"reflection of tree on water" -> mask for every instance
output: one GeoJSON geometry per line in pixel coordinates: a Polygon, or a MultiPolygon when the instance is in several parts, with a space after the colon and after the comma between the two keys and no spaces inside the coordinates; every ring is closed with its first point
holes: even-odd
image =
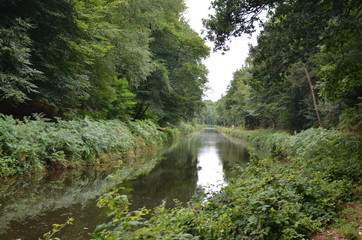
{"type": "MultiPolygon", "coordinates": [[[[112,183],[105,179],[108,174],[108,170],[96,171],[94,169],[51,172],[47,174],[34,174],[31,176],[24,176],[11,178],[3,180],[0,186],[0,201],[1,205],[0,210],[0,239],[4,239],[1,234],[3,234],[7,231],[19,232],[23,230],[25,235],[32,239],[36,239],[41,236],[31,238],[31,232],[28,233],[26,228],[23,229],[18,227],[16,222],[21,222],[25,221],[22,226],[28,222],[32,224],[33,229],[38,229],[40,233],[49,228],[52,223],[59,222],[61,217],[65,221],[68,216],[60,217],[64,212],[57,213],[57,211],[66,208],[74,208],[71,210],[77,210],[81,211],[90,206],[90,200],[94,210],[99,212],[94,203],[95,199],[102,193],[102,189],[109,187],[112,183]],[[53,211],[53,215],[48,213],[53,211]],[[11,226],[11,230],[7,229],[11,226]]],[[[79,216],[75,223],[79,221],[79,216]]],[[[6,236],[5,239],[11,239],[6,236]]]]}
{"type": "Polygon", "coordinates": [[[237,165],[243,166],[249,161],[252,155],[259,159],[267,158],[271,157],[269,153],[256,148],[240,139],[229,137],[220,136],[226,140],[222,141],[218,141],[216,144],[220,152],[219,153],[220,157],[222,160],[224,168],[225,176],[226,179],[230,178],[235,177],[233,170],[237,165]]]}
{"type": "Polygon", "coordinates": [[[166,202],[166,206],[169,207],[173,206],[173,201],[175,198],[183,202],[189,201],[196,191],[197,171],[196,167],[197,159],[196,160],[199,142],[195,141],[194,136],[185,141],[181,142],[177,145],[172,147],[172,151],[166,152],[163,156],[164,160],[153,170],[148,174],[130,182],[124,185],[133,189],[129,194],[130,201],[132,202],[132,208],[137,208],[145,206],[151,208],[160,205],[164,199],[166,202]]]}
{"type": "Polygon", "coordinates": [[[202,144],[199,150],[199,161],[198,165],[199,169],[199,179],[198,184],[201,186],[210,184],[215,186],[206,187],[206,191],[218,191],[221,186],[225,185],[225,179],[231,176],[230,173],[233,167],[238,164],[241,165],[245,164],[249,159],[249,154],[247,148],[239,144],[236,144],[225,137],[213,128],[206,128],[198,137],[202,144]]]}
{"type": "Polygon", "coordinates": [[[229,142],[220,142],[216,143],[216,145],[219,150],[219,155],[223,163],[224,170],[226,179],[233,177],[232,171],[235,166],[238,165],[244,165],[249,161],[250,155],[248,149],[244,146],[236,144],[230,144],[230,139],[229,142]]]}
{"type": "Polygon", "coordinates": [[[200,142],[204,143],[203,144],[203,148],[209,147],[212,151],[215,147],[217,156],[222,165],[222,167],[224,174],[224,178],[232,177],[232,169],[237,165],[243,165],[249,161],[250,154],[248,148],[244,145],[240,143],[236,143],[225,137],[215,129],[211,128],[209,129],[205,129],[199,136],[200,142]]]}
{"type": "MultiPolygon", "coordinates": [[[[49,174],[42,174],[4,180],[0,186],[0,231],[0,239],[38,239],[44,231],[51,228],[51,224],[65,222],[68,217],[75,217],[73,226],[67,227],[67,231],[63,231],[59,237],[63,239],[89,239],[87,233],[92,231],[96,225],[106,222],[105,209],[99,209],[95,207],[96,198],[102,193],[102,188],[109,188],[114,183],[105,179],[107,175],[117,170],[107,171],[98,171],[93,169],[78,171],[53,172],[49,174]],[[8,233],[4,236],[1,232],[9,227],[8,233]]],[[[123,184],[129,189],[125,192],[129,196],[133,209],[144,206],[153,207],[160,205],[163,199],[167,201],[166,206],[169,207],[173,205],[173,199],[176,198],[183,202],[189,201],[194,194],[201,191],[198,185],[201,161],[208,165],[208,159],[202,159],[199,154],[204,151],[213,154],[213,158],[217,158],[220,164],[222,178],[230,176],[229,170],[236,164],[241,164],[248,160],[248,153],[240,144],[236,144],[213,129],[206,129],[197,134],[194,134],[170,146],[147,157],[147,159],[153,158],[158,165],[148,174],[137,179],[123,184]]],[[[135,160],[137,166],[144,162],[143,158],[135,160]]],[[[125,173],[121,171],[114,174],[118,176],[125,173]]]]}
{"type": "Polygon", "coordinates": [[[206,187],[207,183],[215,184],[224,184],[224,175],[229,176],[232,168],[237,164],[241,165],[245,163],[249,160],[249,154],[247,148],[240,144],[236,144],[223,136],[215,129],[204,129],[199,134],[195,134],[188,138],[172,146],[170,150],[162,154],[164,160],[153,170],[148,174],[130,182],[123,184],[126,188],[127,195],[129,196],[133,209],[145,206],[151,208],[160,205],[164,199],[167,207],[173,206],[173,199],[177,198],[182,202],[186,202],[190,200],[194,194],[206,187]],[[214,160],[213,165],[221,164],[218,168],[207,172],[206,169],[214,160]],[[217,176],[215,171],[220,171],[217,176]],[[213,180],[221,180],[217,183],[213,180]],[[200,161],[203,161],[201,165],[200,161]],[[204,175],[211,174],[208,176],[204,175]]]}

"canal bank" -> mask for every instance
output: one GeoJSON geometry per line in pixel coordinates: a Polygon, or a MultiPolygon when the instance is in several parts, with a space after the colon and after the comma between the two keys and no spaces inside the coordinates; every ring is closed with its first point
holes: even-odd
{"type": "MultiPolygon", "coordinates": [[[[109,220],[105,214],[105,209],[96,208],[96,200],[102,193],[102,189],[112,188],[115,179],[123,178],[125,173],[119,167],[115,166],[107,169],[92,169],[74,170],[63,172],[52,172],[19,178],[6,179],[0,187],[1,198],[0,217],[2,221],[0,227],[0,239],[16,239],[29,240],[38,239],[45,232],[51,229],[51,224],[65,222],[69,216],[74,218],[74,224],[68,227],[57,236],[63,239],[91,239],[90,234],[96,226],[109,220]]],[[[232,175],[232,169],[236,164],[243,165],[249,161],[250,154],[242,142],[236,143],[226,138],[214,129],[204,129],[147,156],[143,159],[135,159],[142,167],[142,163],[153,162],[158,163],[151,172],[131,181],[124,182],[121,186],[125,188],[122,193],[127,194],[130,200],[132,210],[144,206],[152,208],[161,204],[164,199],[169,207],[173,206],[173,199],[178,199],[182,202],[188,202],[196,192],[205,191],[217,191],[225,183],[227,178],[232,175]]]]}
{"type": "Polygon", "coordinates": [[[282,158],[264,159],[258,160],[252,158],[246,166],[236,170],[237,176],[229,181],[228,185],[215,194],[206,201],[192,203],[186,207],[178,206],[172,209],[161,207],[154,210],[141,209],[136,211],[128,210],[125,206],[127,200],[116,194],[108,196],[104,204],[115,207],[112,221],[98,229],[93,236],[97,240],[109,240],[117,238],[128,239],[255,239],[308,239],[327,224],[334,220],[342,203],[348,201],[354,188],[361,180],[361,136],[323,129],[310,129],[295,135],[289,135],[276,131],[266,130],[248,131],[240,129],[230,130],[237,136],[246,137],[261,148],[266,147],[271,149],[273,154],[282,158]],[[149,217],[144,219],[144,213],[149,217]]]}

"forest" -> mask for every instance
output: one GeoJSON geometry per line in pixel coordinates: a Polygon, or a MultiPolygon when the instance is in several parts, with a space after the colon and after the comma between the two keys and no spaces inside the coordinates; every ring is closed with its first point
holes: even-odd
{"type": "Polygon", "coordinates": [[[205,22],[208,32],[207,38],[215,42],[215,50],[227,51],[230,39],[245,34],[252,34],[255,30],[255,24],[260,24],[264,26],[263,30],[258,37],[258,45],[250,47],[249,57],[243,66],[235,72],[226,94],[216,103],[208,102],[204,121],[210,124],[215,124],[227,126],[242,126],[248,129],[263,128],[269,128],[280,129],[298,132],[313,127],[323,127],[355,132],[361,132],[362,128],[362,53],[361,49],[362,41],[362,20],[361,3],[357,1],[292,1],[288,2],[280,1],[238,1],[216,0],[212,5],[215,10],[215,14],[205,22]],[[268,11],[267,21],[260,16],[262,11],[268,11]]]}
{"type": "MultiPolygon", "coordinates": [[[[239,239],[245,240],[304,239],[357,239],[361,239],[362,199],[362,2],[358,0],[262,0],[212,0],[208,18],[203,20],[204,32],[202,37],[185,20],[186,0],[1,0],[0,5],[0,178],[3,184],[0,190],[0,238],[11,239],[17,218],[21,220],[15,232],[27,232],[24,238],[37,235],[37,239],[57,240],[56,234],[83,231],[88,238],[100,240],[131,239],[239,239]],[[212,51],[226,53],[235,38],[255,33],[258,25],[262,28],[255,45],[250,45],[247,59],[234,74],[225,94],[216,102],[207,99],[205,93],[208,88],[208,70],[204,63],[212,51]],[[247,157],[245,165],[234,166],[218,192],[208,192],[198,185],[201,156],[205,146],[219,157],[241,154],[247,157]],[[132,202],[136,190],[124,186],[136,179],[141,178],[158,168],[162,168],[151,177],[165,189],[178,180],[176,189],[163,191],[168,194],[190,190],[186,195],[192,195],[187,203],[176,200],[171,204],[164,201],[151,209],[144,207],[133,209],[132,202]],[[91,229],[82,225],[82,219],[92,219],[100,216],[85,217],[94,210],[84,211],[91,199],[93,208],[101,208],[104,218],[91,229]],[[68,212],[46,220],[43,211],[63,209],[68,212]],[[246,150],[234,150],[232,141],[242,141],[246,150]],[[69,213],[75,204],[82,205],[78,217],[69,213]],[[269,157],[259,158],[253,151],[266,151],[269,157]],[[55,219],[56,223],[50,231],[44,224],[55,219]],[[164,181],[161,177],[164,172],[174,177],[164,181]],[[73,222],[80,228],[68,232],[73,222]],[[167,166],[180,171],[177,177],[167,166]],[[108,175],[108,166],[116,172],[108,175]],[[318,238],[319,234],[328,234],[327,238],[318,238]],[[175,165],[166,162],[169,156],[175,165]],[[187,184],[186,177],[195,182],[187,184]],[[39,227],[42,235],[34,232],[39,227]]],[[[209,165],[215,160],[212,155],[207,155],[209,165]]]]}
{"type": "Polygon", "coordinates": [[[53,0],[45,2],[41,0],[4,0],[0,4],[0,113],[20,118],[36,113],[42,113],[51,118],[58,117],[65,119],[74,119],[88,116],[94,119],[118,119],[122,120],[151,119],[162,124],[191,120],[202,107],[202,97],[207,79],[207,71],[201,60],[208,56],[209,50],[204,41],[191,29],[183,18],[182,13],[186,7],[182,0],[171,1],[163,0],[139,0],[125,1],[93,0],[89,1],[75,0],[53,0]]]}
{"type": "Polygon", "coordinates": [[[202,100],[207,81],[207,70],[201,61],[209,55],[209,49],[202,38],[188,26],[182,15],[186,8],[184,1],[151,0],[113,1],[100,0],[86,1],[53,0],[45,4],[41,1],[6,0],[1,2],[0,50],[0,105],[1,113],[19,118],[36,113],[42,113],[51,118],[75,119],[88,116],[94,119],[118,119],[123,120],[152,119],[162,125],[173,124],[194,119],[210,124],[243,126],[249,129],[262,128],[272,128],[296,131],[319,126],[357,132],[361,131],[362,54],[360,49],[361,43],[361,7],[359,1],[294,1],[287,4],[282,1],[247,2],[217,0],[211,4],[216,13],[204,22],[207,32],[207,38],[215,44],[214,51],[228,51],[228,44],[232,37],[254,33],[256,23],[264,26],[256,46],[251,46],[247,61],[236,71],[225,95],[215,104],[202,100]],[[261,17],[262,13],[268,12],[266,20],[261,17]]]}

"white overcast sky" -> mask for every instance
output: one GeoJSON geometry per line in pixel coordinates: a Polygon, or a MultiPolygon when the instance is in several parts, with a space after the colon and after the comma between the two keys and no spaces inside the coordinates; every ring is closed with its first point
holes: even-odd
{"type": "MultiPolygon", "coordinates": [[[[256,45],[256,34],[254,34],[252,38],[245,36],[240,37],[233,40],[230,46],[230,50],[223,55],[219,52],[211,52],[210,56],[204,62],[209,71],[208,77],[209,81],[208,85],[211,89],[207,91],[205,99],[209,99],[216,102],[221,96],[225,94],[228,85],[232,79],[233,74],[236,70],[241,68],[248,54],[249,46],[248,48],[249,43],[256,45]]],[[[188,20],[189,24],[194,30],[200,34],[203,28],[202,19],[206,19],[211,11],[209,8],[211,5],[211,0],[185,0],[188,7],[184,15],[186,20],[188,20]]],[[[207,42],[207,46],[213,47],[212,42],[207,42]]]]}

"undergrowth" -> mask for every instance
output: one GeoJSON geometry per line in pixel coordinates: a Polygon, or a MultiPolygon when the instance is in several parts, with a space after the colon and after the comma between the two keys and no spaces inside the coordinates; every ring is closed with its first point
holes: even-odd
{"type": "Polygon", "coordinates": [[[129,211],[127,197],[120,194],[118,188],[104,195],[99,201],[99,206],[108,206],[110,214],[113,218],[111,222],[98,226],[94,233],[94,239],[118,239],[306,239],[334,219],[341,204],[350,198],[351,189],[361,181],[362,168],[361,157],[362,149],[360,136],[349,135],[322,129],[311,129],[293,136],[282,132],[266,130],[251,131],[237,130],[226,130],[230,134],[241,137],[271,151],[277,158],[273,160],[253,160],[244,168],[237,169],[238,177],[230,181],[229,185],[203,203],[192,202],[188,207],[178,206],[172,209],[166,209],[163,205],[153,210],[143,208],[136,211],[129,211]],[[277,160],[283,157],[283,161],[277,160]]]}
{"type": "Polygon", "coordinates": [[[26,174],[35,171],[42,171],[48,168],[72,168],[87,165],[93,165],[113,161],[119,159],[123,159],[130,154],[140,153],[145,150],[156,147],[178,136],[180,131],[184,132],[184,128],[188,128],[191,132],[196,126],[189,124],[184,124],[180,126],[181,130],[168,128],[160,129],[157,125],[150,121],[122,122],[118,120],[113,120],[95,121],[90,119],[66,121],[58,119],[55,123],[39,116],[35,116],[35,120],[25,119],[20,121],[10,116],[0,115],[0,177],[9,176],[17,174],[26,174]]]}

